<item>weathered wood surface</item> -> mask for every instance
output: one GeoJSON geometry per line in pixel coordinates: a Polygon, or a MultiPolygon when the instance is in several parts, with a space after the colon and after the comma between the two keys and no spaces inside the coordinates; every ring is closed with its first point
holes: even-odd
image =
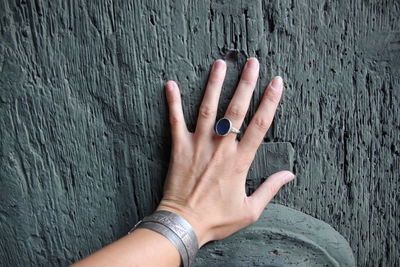
{"type": "Polygon", "coordinates": [[[399,1],[319,1],[283,0],[261,1],[138,1],[44,1],[0,0],[0,126],[1,141],[0,192],[0,266],[65,265],[85,256],[126,233],[139,218],[151,212],[159,201],[168,164],[169,138],[166,107],[163,86],[167,79],[179,80],[189,127],[194,128],[197,110],[211,63],[221,57],[228,61],[229,72],[220,106],[220,115],[226,107],[246,57],[257,56],[261,63],[261,78],[249,114],[253,114],[265,85],[272,76],[279,74],[286,80],[286,91],[275,122],[265,141],[284,141],[293,144],[297,180],[282,191],[274,201],[302,211],[328,223],[348,239],[360,266],[398,265],[400,232],[399,225],[399,165],[400,10],[399,1]]]}

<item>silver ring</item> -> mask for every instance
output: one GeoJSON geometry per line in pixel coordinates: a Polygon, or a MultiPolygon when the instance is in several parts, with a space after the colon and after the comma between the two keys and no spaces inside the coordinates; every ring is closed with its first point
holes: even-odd
{"type": "Polygon", "coordinates": [[[215,131],[217,135],[221,136],[225,136],[231,133],[239,134],[240,132],[240,131],[232,126],[232,122],[227,118],[224,117],[217,121],[217,122],[215,125],[215,131]]]}

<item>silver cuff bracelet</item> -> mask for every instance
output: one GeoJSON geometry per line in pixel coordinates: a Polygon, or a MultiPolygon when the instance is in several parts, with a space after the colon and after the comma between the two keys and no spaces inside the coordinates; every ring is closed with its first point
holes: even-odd
{"type": "Polygon", "coordinates": [[[150,229],[161,234],[170,240],[177,249],[180,254],[182,261],[182,265],[185,267],[191,266],[190,265],[194,259],[199,248],[198,245],[198,241],[195,233],[192,227],[185,219],[178,215],[169,211],[164,210],[160,210],[144,218],[140,221],[130,230],[128,234],[138,228],[145,228],[150,229]]]}

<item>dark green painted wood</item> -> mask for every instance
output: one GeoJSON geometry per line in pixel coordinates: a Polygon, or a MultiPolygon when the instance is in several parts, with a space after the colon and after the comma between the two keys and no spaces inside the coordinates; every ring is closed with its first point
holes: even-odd
{"type": "MultiPolygon", "coordinates": [[[[1,138],[0,197],[0,266],[63,265],[73,262],[125,234],[138,219],[152,211],[160,199],[169,156],[169,132],[163,85],[167,79],[175,79],[181,84],[185,115],[190,129],[194,128],[197,110],[211,63],[221,57],[227,59],[229,71],[220,106],[220,115],[226,107],[247,56],[257,56],[261,63],[261,78],[248,115],[253,114],[265,86],[272,76],[279,74],[286,80],[286,92],[273,126],[265,140],[290,142],[294,149],[294,167],[298,178],[278,195],[275,201],[302,211],[328,223],[348,239],[360,266],[395,266],[399,257],[399,157],[400,9],[398,1],[308,1],[294,0],[254,1],[77,1],[28,1],[0,0],[0,134],[1,138]]],[[[268,170],[260,170],[259,177],[263,177],[268,170]]]]}

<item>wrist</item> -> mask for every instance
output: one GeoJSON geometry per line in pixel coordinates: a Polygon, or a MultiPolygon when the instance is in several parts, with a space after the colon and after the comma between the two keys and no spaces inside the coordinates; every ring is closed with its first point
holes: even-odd
{"type": "Polygon", "coordinates": [[[164,236],[171,242],[178,251],[181,257],[182,267],[188,267],[194,259],[199,248],[198,239],[195,231],[191,224],[182,216],[169,210],[163,209],[158,209],[153,213],[145,217],[137,224],[134,227],[128,234],[130,234],[133,230],[141,228],[147,228],[164,236]]]}
{"type": "Polygon", "coordinates": [[[210,232],[203,221],[203,218],[200,218],[193,213],[191,212],[176,206],[177,205],[171,205],[162,201],[157,208],[156,211],[163,210],[169,211],[174,213],[182,217],[183,218],[190,224],[194,231],[196,235],[198,242],[199,248],[200,248],[205,244],[214,239],[211,238],[210,232]]]}

